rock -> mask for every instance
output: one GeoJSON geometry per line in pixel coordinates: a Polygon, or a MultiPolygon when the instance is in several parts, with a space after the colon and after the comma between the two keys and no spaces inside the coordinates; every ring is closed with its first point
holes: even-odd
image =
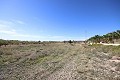
{"type": "Polygon", "coordinates": [[[112,60],[120,60],[120,57],[114,56],[113,55],[112,60]]]}

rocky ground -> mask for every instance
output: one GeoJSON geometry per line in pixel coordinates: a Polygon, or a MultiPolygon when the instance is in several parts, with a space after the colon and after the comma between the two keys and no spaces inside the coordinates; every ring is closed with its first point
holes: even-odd
{"type": "Polygon", "coordinates": [[[78,43],[74,44],[62,43],[45,43],[47,44],[29,45],[14,45],[0,48],[0,80],[120,80],[120,52],[120,47],[118,46],[116,47],[115,45],[114,47],[110,46],[106,47],[106,46],[97,45],[91,46],[83,44],[78,43]]]}

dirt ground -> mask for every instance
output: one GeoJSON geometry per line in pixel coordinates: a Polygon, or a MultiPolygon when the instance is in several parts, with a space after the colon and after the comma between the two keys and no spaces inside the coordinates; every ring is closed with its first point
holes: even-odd
{"type": "MultiPolygon", "coordinates": [[[[120,80],[120,57],[117,55],[113,55],[114,52],[108,51],[111,47],[105,49],[105,47],[100,46],[91,46],[83,44],[78,43],[74,44],[62,43],[44,43],[46,44],[26,45],[14,45],[0,48],[0,80],[120,80]]],[[[116,50],[120,50],[120,46],[119,48],[118,46],[116,50]]],[[[118,51],[118,54],[120,54],[120,51],[118,51]]]]}

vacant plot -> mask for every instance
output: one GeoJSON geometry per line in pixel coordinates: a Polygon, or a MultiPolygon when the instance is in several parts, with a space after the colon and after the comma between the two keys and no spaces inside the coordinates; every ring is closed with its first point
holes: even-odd
{"type": "Polygon", "coordinates": [[[45,43],[45,44],[25,45],[14,45],[0,48],[0,80],[120,80],[120,46],[110,46],[96,45],[88,46],[90,45],[85,45],[78,43],[74,44],[60,43],[45,43]]]}

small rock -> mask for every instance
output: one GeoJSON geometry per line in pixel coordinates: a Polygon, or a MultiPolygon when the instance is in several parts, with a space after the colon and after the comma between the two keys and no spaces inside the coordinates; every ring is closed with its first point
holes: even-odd
{"type": "Polygon", "coordinates": [[[114,56],[113,55],[112,60],[120,60],[120,57],[114,56]]]}

